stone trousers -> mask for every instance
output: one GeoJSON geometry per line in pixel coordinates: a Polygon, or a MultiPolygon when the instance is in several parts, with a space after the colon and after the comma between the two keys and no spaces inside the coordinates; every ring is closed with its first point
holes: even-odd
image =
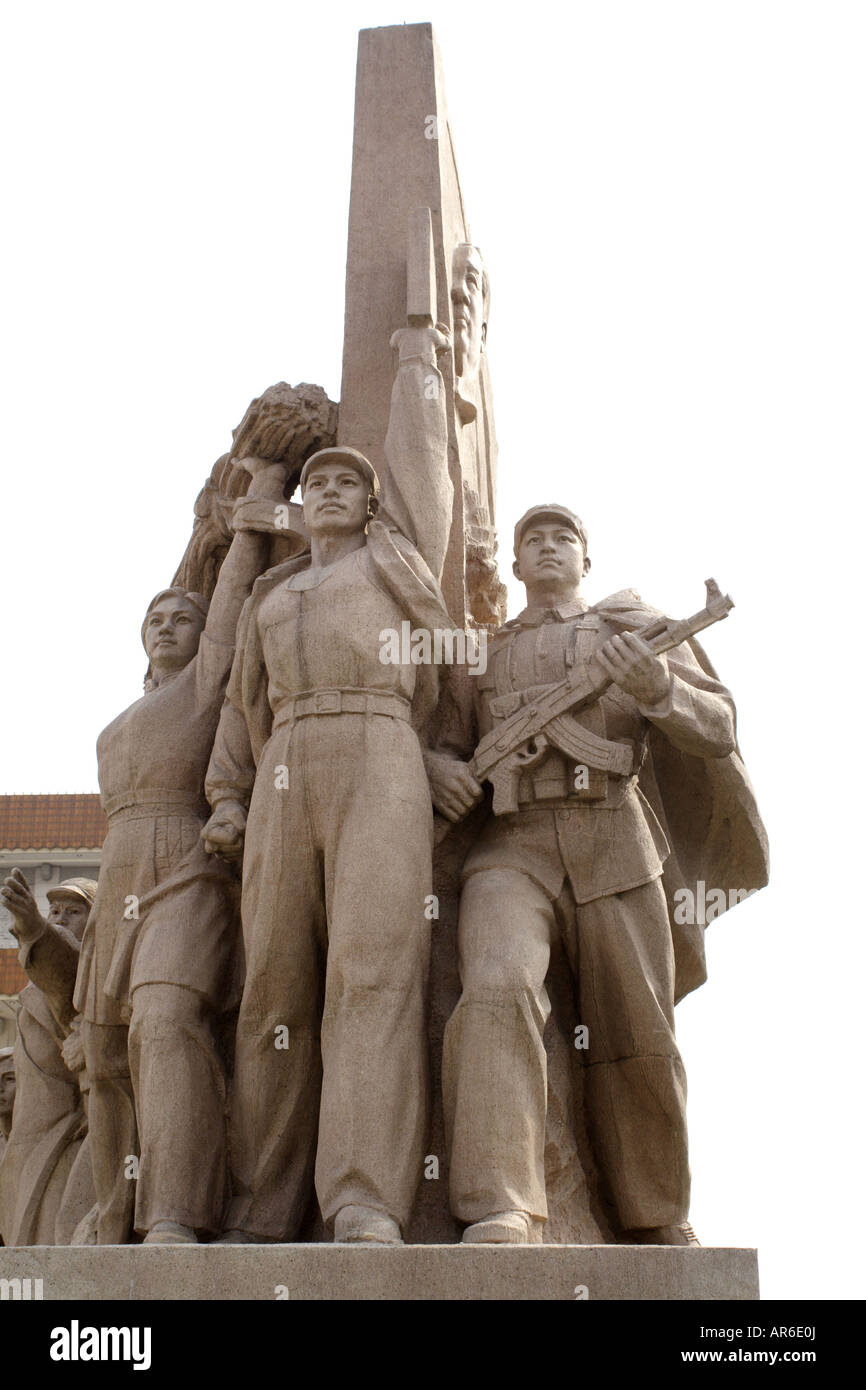
{"type": "Polygon", "coordinates": [[[144,1235],[159,1221],[173,1221],[207,1235],[220,1231],[227,1198],[226,1094],[223,1069],[213,1029],[211,1009],[203,996],[188,988],[160,982],[140,985],[132,994],[132,1016],[129,1035],[129,1058],[140,1139],[140,1159],[135,1212],[135,1229],[144,1235]]]}
{"type": "Polygon", "coordinates": [[[359,1204],[385,1211],[405,1228],[421,1174],[428,1116],[428,1074],[425,1017],[430,938],[425,899],[431,891],[432,807],[419,744],[409,723],[383,715],[343,713],[308,717],[277,728],[260,758],[246,834],[242,907],[247,973],[237,1032],[230,1132],[233,1197],[226,1225],[271,1240],[293,1239],[304,1216],[315,1167],[315,1187],[325,1221],[347,1205],[359,1204]]]}
{"type": "Polygon", "coordinates": [[[220,1230],[227,1193],[224,1080],[206,1001],[190,989],[164,984],[148,984],[134,991],[131,1028],[84,1022],[85,1058],[91,1081],[88,1113],[94,1184],[98,1205],[97,1239],[100,1244],[127,1243],[134,1229],[144,1235],[159,1221],[173,1221],[207,1234],[220,1230]]]}
{"type": "Polygon", "coordinates": [[[137,1185],[138,1133],[128,1054],[128,1028],[123,1025],[99,1024],[85,1018],[82,1024],[86,1070],[90,1079],[88,1118],[93,1179],[98,1208],[97,1238],[98,1244],[126,1244],[132,1237],[137,1185]]]}
{"type": "Polygon", "coordinates": [[[560,931],[575,979],[579,1021],[589,1029],[584,1076],[588,1127],[603,1183],[614,1204],[622,1231],[678,1223],[687,1218],[690,1186],[685,1115],[686,1078],[674,1037],[674,960],[666,903],[660,879],[576,907],[568,880],[555,903],[526,872],[501,867],[482,870],[469,876],[462,891],[459,922],[459,957],[463,993],[444,1033],[443,1082],[452,1210],[459,1219],[469,1224],[497,1211],[519,1209],[543,1221],[546,1217],[544,1154],[547,1089],[544,1028],[551,1009],[545,986],[553,934],[560,931]]]}

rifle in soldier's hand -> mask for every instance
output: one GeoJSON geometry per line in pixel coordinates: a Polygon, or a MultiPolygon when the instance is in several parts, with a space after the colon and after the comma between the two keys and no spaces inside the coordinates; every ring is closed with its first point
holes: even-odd
{"type": "MultiPolygon", "coordinates": [[[[500,815],[517,812],[519,781],[524,772],[537,765],[549,750],[551,739],[577,761],[587,759],[600,770],[626,776],[632,772],[633,756],[631,746],[601,739],[569,718],[596,701],[614,683],[594,654],[586,668],[575,667],[567,678],[553,685],[543,697],[535,697],[484,737],[467,766],[478,782],[489,781],[493,788],[493,814],[500,815]]],[[[679,622],[661,617],[634,631],[657,656],[669,651],[712,624],[725,618],[734,606],[731,596],[723,595],[712,578],[706,581],[706,606],[691,617],[679,622]]],[[[437,828],[437,842],[442,839],[449,825],[443,821],[437,828]]]]}

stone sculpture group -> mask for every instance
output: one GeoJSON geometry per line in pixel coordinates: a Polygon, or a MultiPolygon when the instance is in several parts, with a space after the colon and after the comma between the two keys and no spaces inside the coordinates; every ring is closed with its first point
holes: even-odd
{"type": "Polygon", "coordinates": [[[736,744],[734,703],[694,636],[731,607],[712,585],[695,620],[674,624],[627,589],[591,604],[583,597],[589,538],[572,499],[533,505],[514,527],[514,573],[526,588],[526,608],[508,623],[494,558],[495,450],[486,354],[490,285],[479,248],[448,233],[440,207],[408,209],[405,321],[391,323],[392,390],[373,465],[366,437],[346,437],[352,402],[335,407],[318,387],[276,385],[252,403],[196,503],[193,534],[176,576],[149,604],[141,629],[147,661],[144,693],[98,736],[99,788],[109,825],[97,884],[73,879],[55,889],[46,921],[17,870],[2,889],[31,982],[21,997],[11,1130],[8,1123],[9,1059],[0,1056],[0,1232],[7,1245],[306,1241],[691,1244],[684,1075],[674,1033],[674,1003],[704,980],[703,921],[681,921],[672,904],[683,886],[750,891],[766,883],[766,839],[736,744]],[[405,627],[437,642],[389,645],[405,627]]]}

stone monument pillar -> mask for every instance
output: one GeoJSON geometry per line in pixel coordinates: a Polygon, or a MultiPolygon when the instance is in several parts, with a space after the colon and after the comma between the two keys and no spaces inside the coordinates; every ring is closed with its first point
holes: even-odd
{"type": "Polygon", "coordinates": [[[360,450],[373,464],[387,493],[388,467],[384,450],[395,371],[391,335],[407,321],[407,227],[417,209],[430,208],[435,289],[435,321],[454,336],[455,360],[449,352],[439,359],[447,399],[448,464],[453,490],[453,521],[441,585],[451,617],[459,625],[496,623],[504,614],[504,595],[493,568],[495,512],[496,441],[485,343],[489,287],[479,251],[474,248],[461,190],[445,100],[441,60],[430,23],[362,30],[359,36],[352,177],[347,258],[345,328],[338,442],[360,450]]]}

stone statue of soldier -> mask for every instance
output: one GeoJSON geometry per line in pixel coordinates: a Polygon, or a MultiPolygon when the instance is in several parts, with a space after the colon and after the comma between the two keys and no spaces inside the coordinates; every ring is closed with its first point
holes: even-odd
{"type": "Polygon", "coordinates": [[[660,657],[635,630],[659,617],[628,590],[590,607],[579,591],[589,565],[586,530],[576,514],[559,504],[535,506],[516,524],[514,573],[526,586],[527,608],[490,639],[486,672],[478,678],[461,750],[456,736],[427,759],[437,810],[456,822],[481,798],[482,789],[462,757],[514,712],[539,700],[556,683],[596,662],[613,682],[596,702],[568,720],[589,751],[579,765],[551,734],[524,763],[514,812],[490,816],[464,867],[459,921],[460,999],[445,1030],[443,1081],[452,1211],[465,1226],[466,1243],[540,1243],[547,1214],[543,1161],[548,1079],[543,1034],[551,1006],[545,985],[554,940],[562,944],[574,981],[578,1018],[588,1034],[583,1073],[587,1125],[619,1239],[637,1243],[696,1244],[687,1221],[690,1185],[685,1109],[686,1081],[674,1033],[674,1000],[702,980],[702,942],[676,937],[662,879],[672,843],[682,863],[697,862],[682,843],[684,818],[703,829],[719,825],[723,845],[699,844],[704,863],[753,874],[751,887],[765,883],[765,839],[735,747],[735,713],[731,696],[715,677],[697,644],[683,643],[660,657]],[[725,798],[728,814],[715,821],[703,814],[712,795],[725,798]]]}

